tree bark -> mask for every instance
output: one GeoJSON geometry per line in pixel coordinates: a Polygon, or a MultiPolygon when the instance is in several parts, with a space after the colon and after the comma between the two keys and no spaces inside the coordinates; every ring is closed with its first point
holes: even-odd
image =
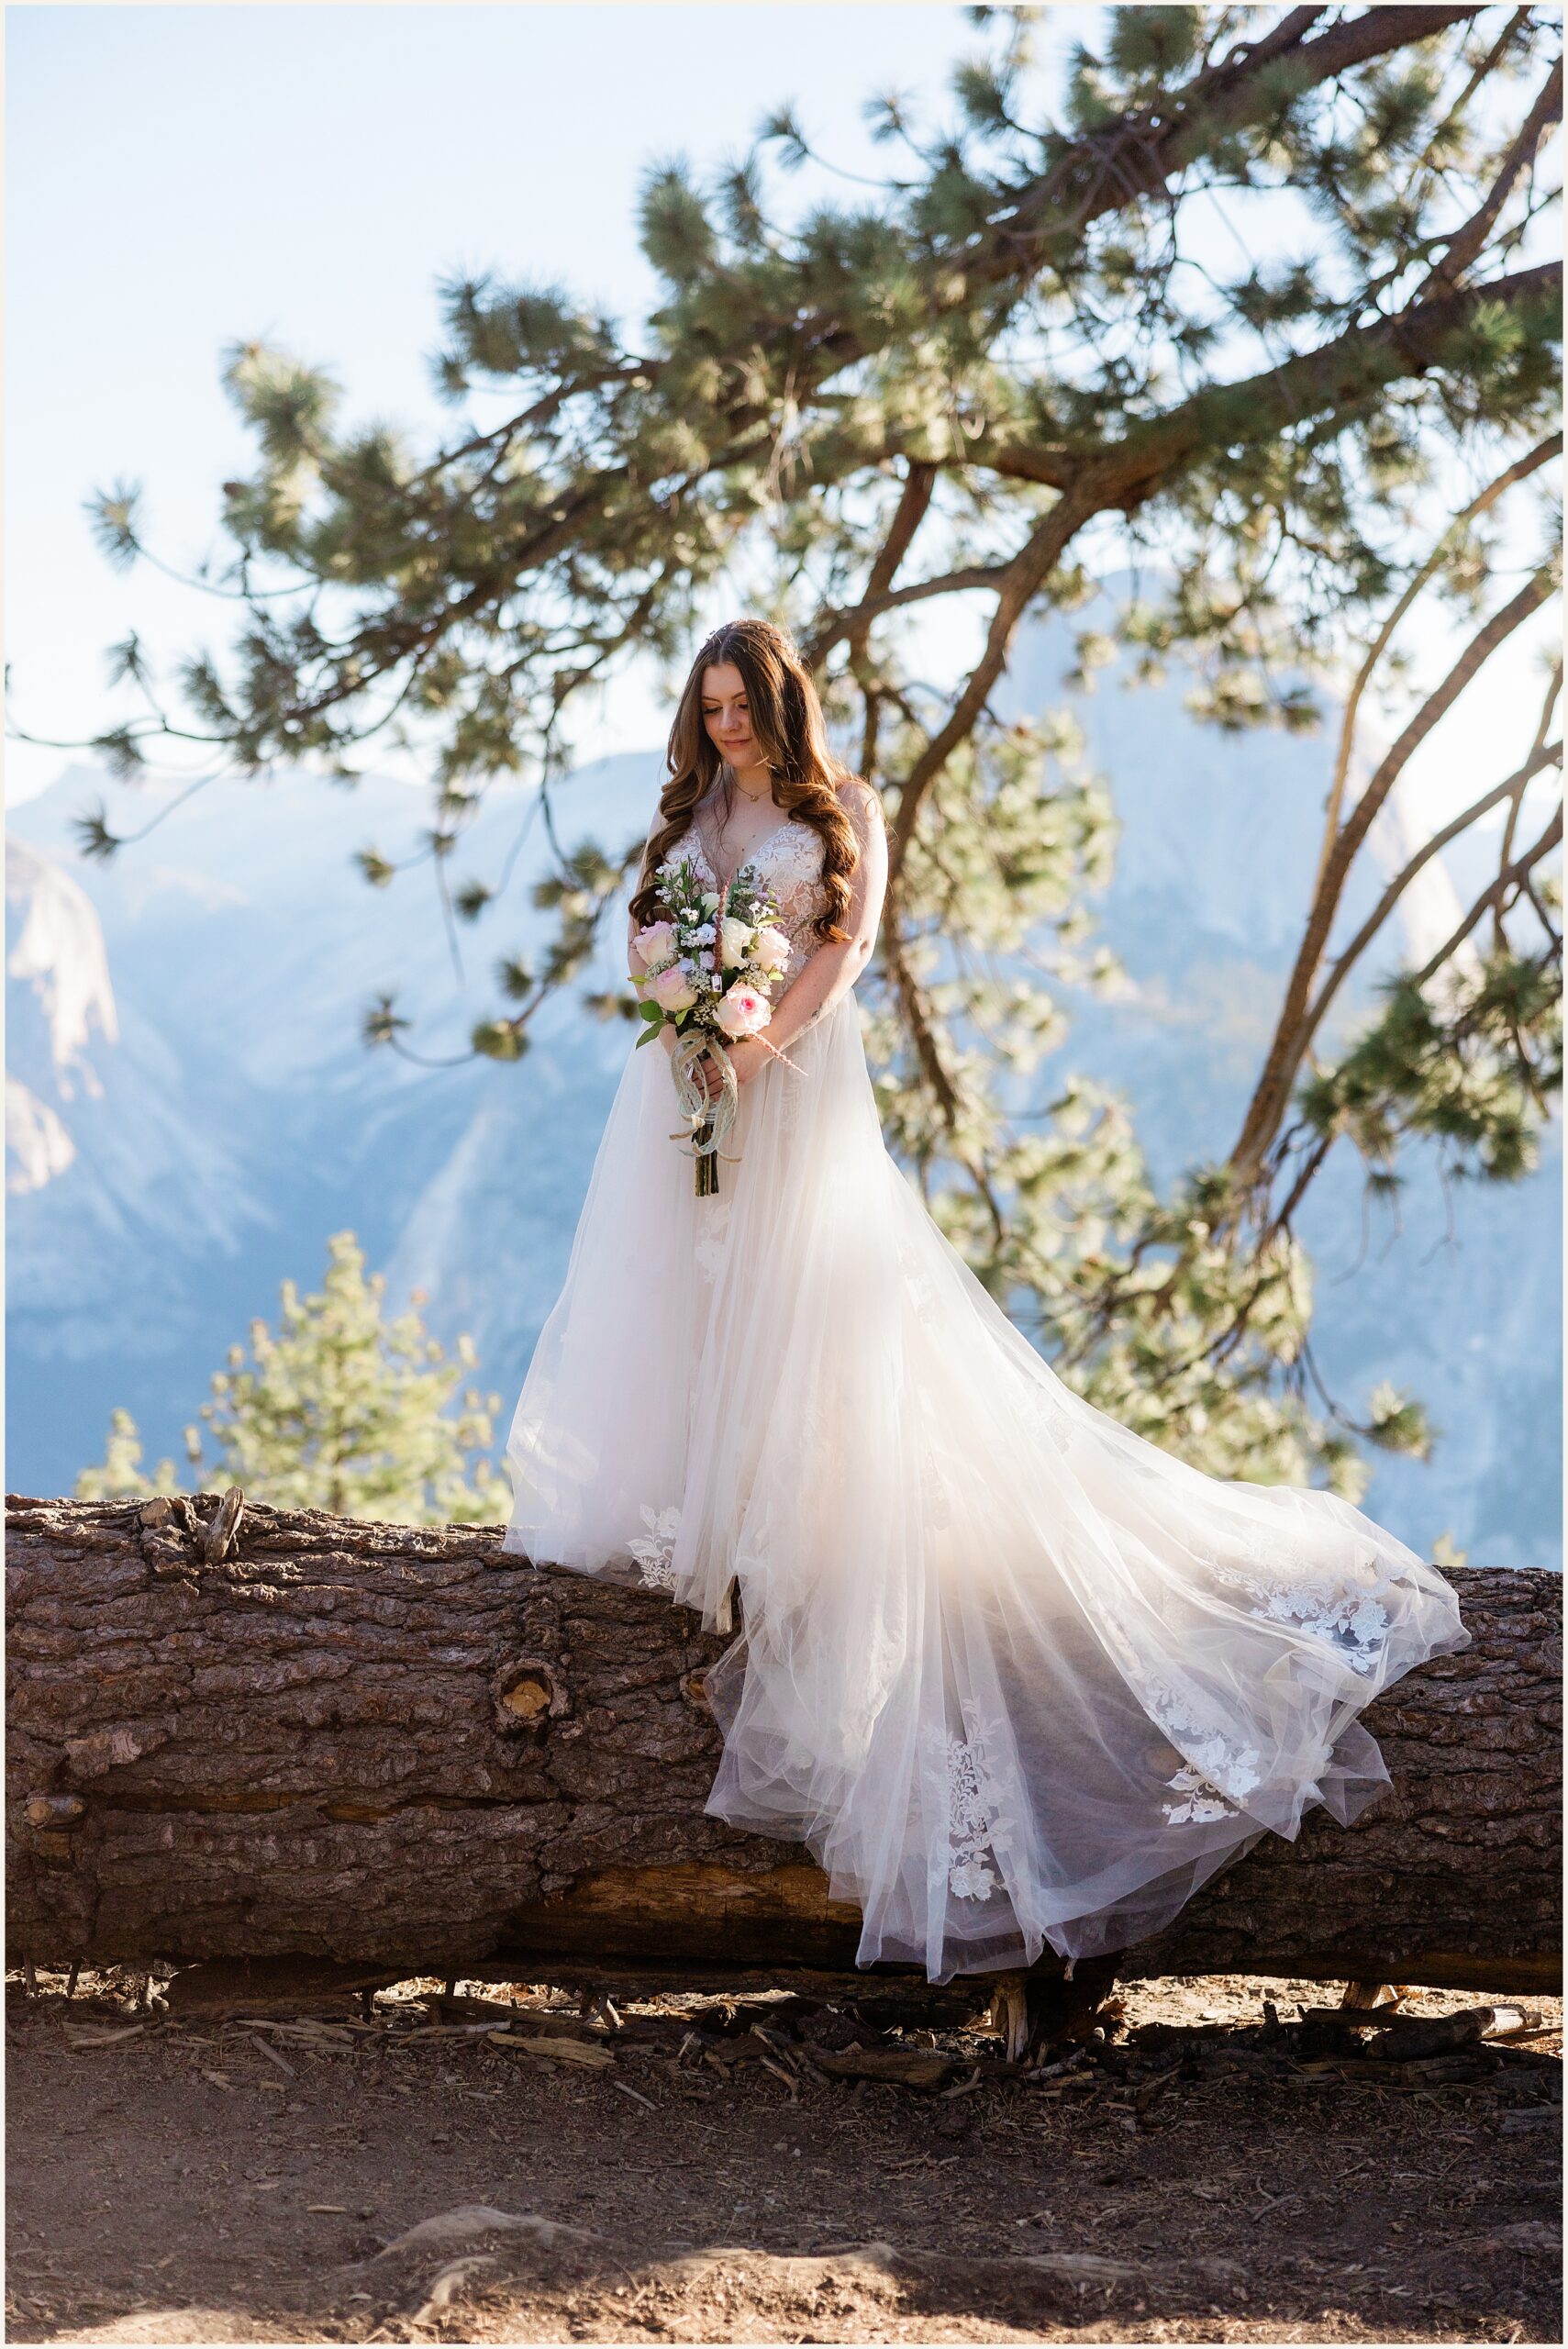
{"type": "MultiPolygon", "coordinates": [[[[799,1847],[744,1835],[703,1813],[719,1745],[699,1678],[725,1644],[665,1599],[507,1556],[495,1529],[400,1527],[245,1506],[213,1496],[147,1505],[19,1498],[9,1503],[9,1920],[13,1962],[259,1959],[293,1954],[399,1973],[536,1980],[643,1971],[670,1977],[852,1973],[859,1922],[799,1847]]],[[[1454,1576],[1473,1645],[1413,1674],[1368,1710],[1396,1784],[1349,1831],[1313,1813],[1295,1845],[1268,1835],[1159,1937],[1118,1958],[1125,1976],[1243,1971],[1542,1992],[1559,1980],[1559,1578],[1547,1573],[1459,1570],[1454,1576]]]]}

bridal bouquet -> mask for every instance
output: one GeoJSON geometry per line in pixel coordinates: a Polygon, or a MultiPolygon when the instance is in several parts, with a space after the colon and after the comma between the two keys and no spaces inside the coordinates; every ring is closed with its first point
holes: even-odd
{"type": "Polygon", "coordinates": [[[721,897],[689,857],[662,863],[656,876],[662,918],[639,929],[632,943],[642,974],[635,981],[644,1029],[639,1050],[670,1025],[678,1038],[671,1059],[677,1096],[687,1117],[697,1197],[717,1195],[719,1147],[735,1118],[739,1087],[724,1044],[761,1034],[773,1018],[767,984],[787,964],[790,949],[775,907],[742,869],[721,897]],[[694,1070],[705,1056],[717,1066],[722,1090],[713,1100],[694,1070]]]}

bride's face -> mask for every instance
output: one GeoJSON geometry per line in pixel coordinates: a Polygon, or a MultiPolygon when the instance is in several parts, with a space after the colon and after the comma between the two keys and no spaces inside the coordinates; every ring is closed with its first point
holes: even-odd
{"type": "Polygon", "coordinates": [[[751,729],[745,687],[740,670],[731,663],[708,665],[703,675],[702,710],[706,730],[723,758],[735,767],[744,769],[757,759],[757,748],[751,729]]]}

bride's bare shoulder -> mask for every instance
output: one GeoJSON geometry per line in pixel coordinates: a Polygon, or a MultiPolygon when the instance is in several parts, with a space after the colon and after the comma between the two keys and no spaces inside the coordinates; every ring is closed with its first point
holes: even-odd
{"type": "Polygon", "coordinates": [[[859,776],[846,775],[836,786],[836,793],[846,812],[864,836],[883,826],[883,816],[880,799],[873,788],[859,776]]]}
{"type": "MultiPolygon", "coordinates": [[[[647,834],[646,849],[650,850],[670,826],[673,820],[665,812],[662,803],[655,807],[647,834]]],[[[672,845],[690,829],[689,817],[672,835],[672,845]]]]}

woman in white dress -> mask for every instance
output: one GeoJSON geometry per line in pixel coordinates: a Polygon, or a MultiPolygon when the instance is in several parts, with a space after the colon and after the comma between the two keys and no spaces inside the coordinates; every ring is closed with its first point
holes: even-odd
{"type": "Polygon", "coordinates": [[[696,1197],[665,1052],[633,1052],[607,1117],[561,1296],[538,1341],[508,1439],[515,1498],[506,1549],[668,1594],[717,1630],[740,1630],[706,1680],[725,1746],[707,1810],[743,1828],[803,1841],[864,1920],[857,1958],[920,1963],[932,1979],[1029,1965],[1048,1943],[1070,1961],[1118,1949],[1164,1926],[1202,1882],[1270,1829],[1290,1837],[1313,1802],[1346,1822],[1388,1782],[1376,1745],[1354,1718],[1382,1689],[1427,1657],[1467,1644],[1452,1590],[1428,1563],[1344,1500],[1325,1491],[1209,1478],[1075,1397],[1017,1330],[939,1230],[882,1141],[852,988],[873,947],[887,866],[876,797],[830,756],[814,687],[785,637],[750,619],[710,636],[683,692],[628,938],[658,909],[660,864],[690,856],[720,891],[745,867],[773,898],[791,947],[766,1034],[732,1048],[740,1097],[717,1197],[696,1197]]]}

